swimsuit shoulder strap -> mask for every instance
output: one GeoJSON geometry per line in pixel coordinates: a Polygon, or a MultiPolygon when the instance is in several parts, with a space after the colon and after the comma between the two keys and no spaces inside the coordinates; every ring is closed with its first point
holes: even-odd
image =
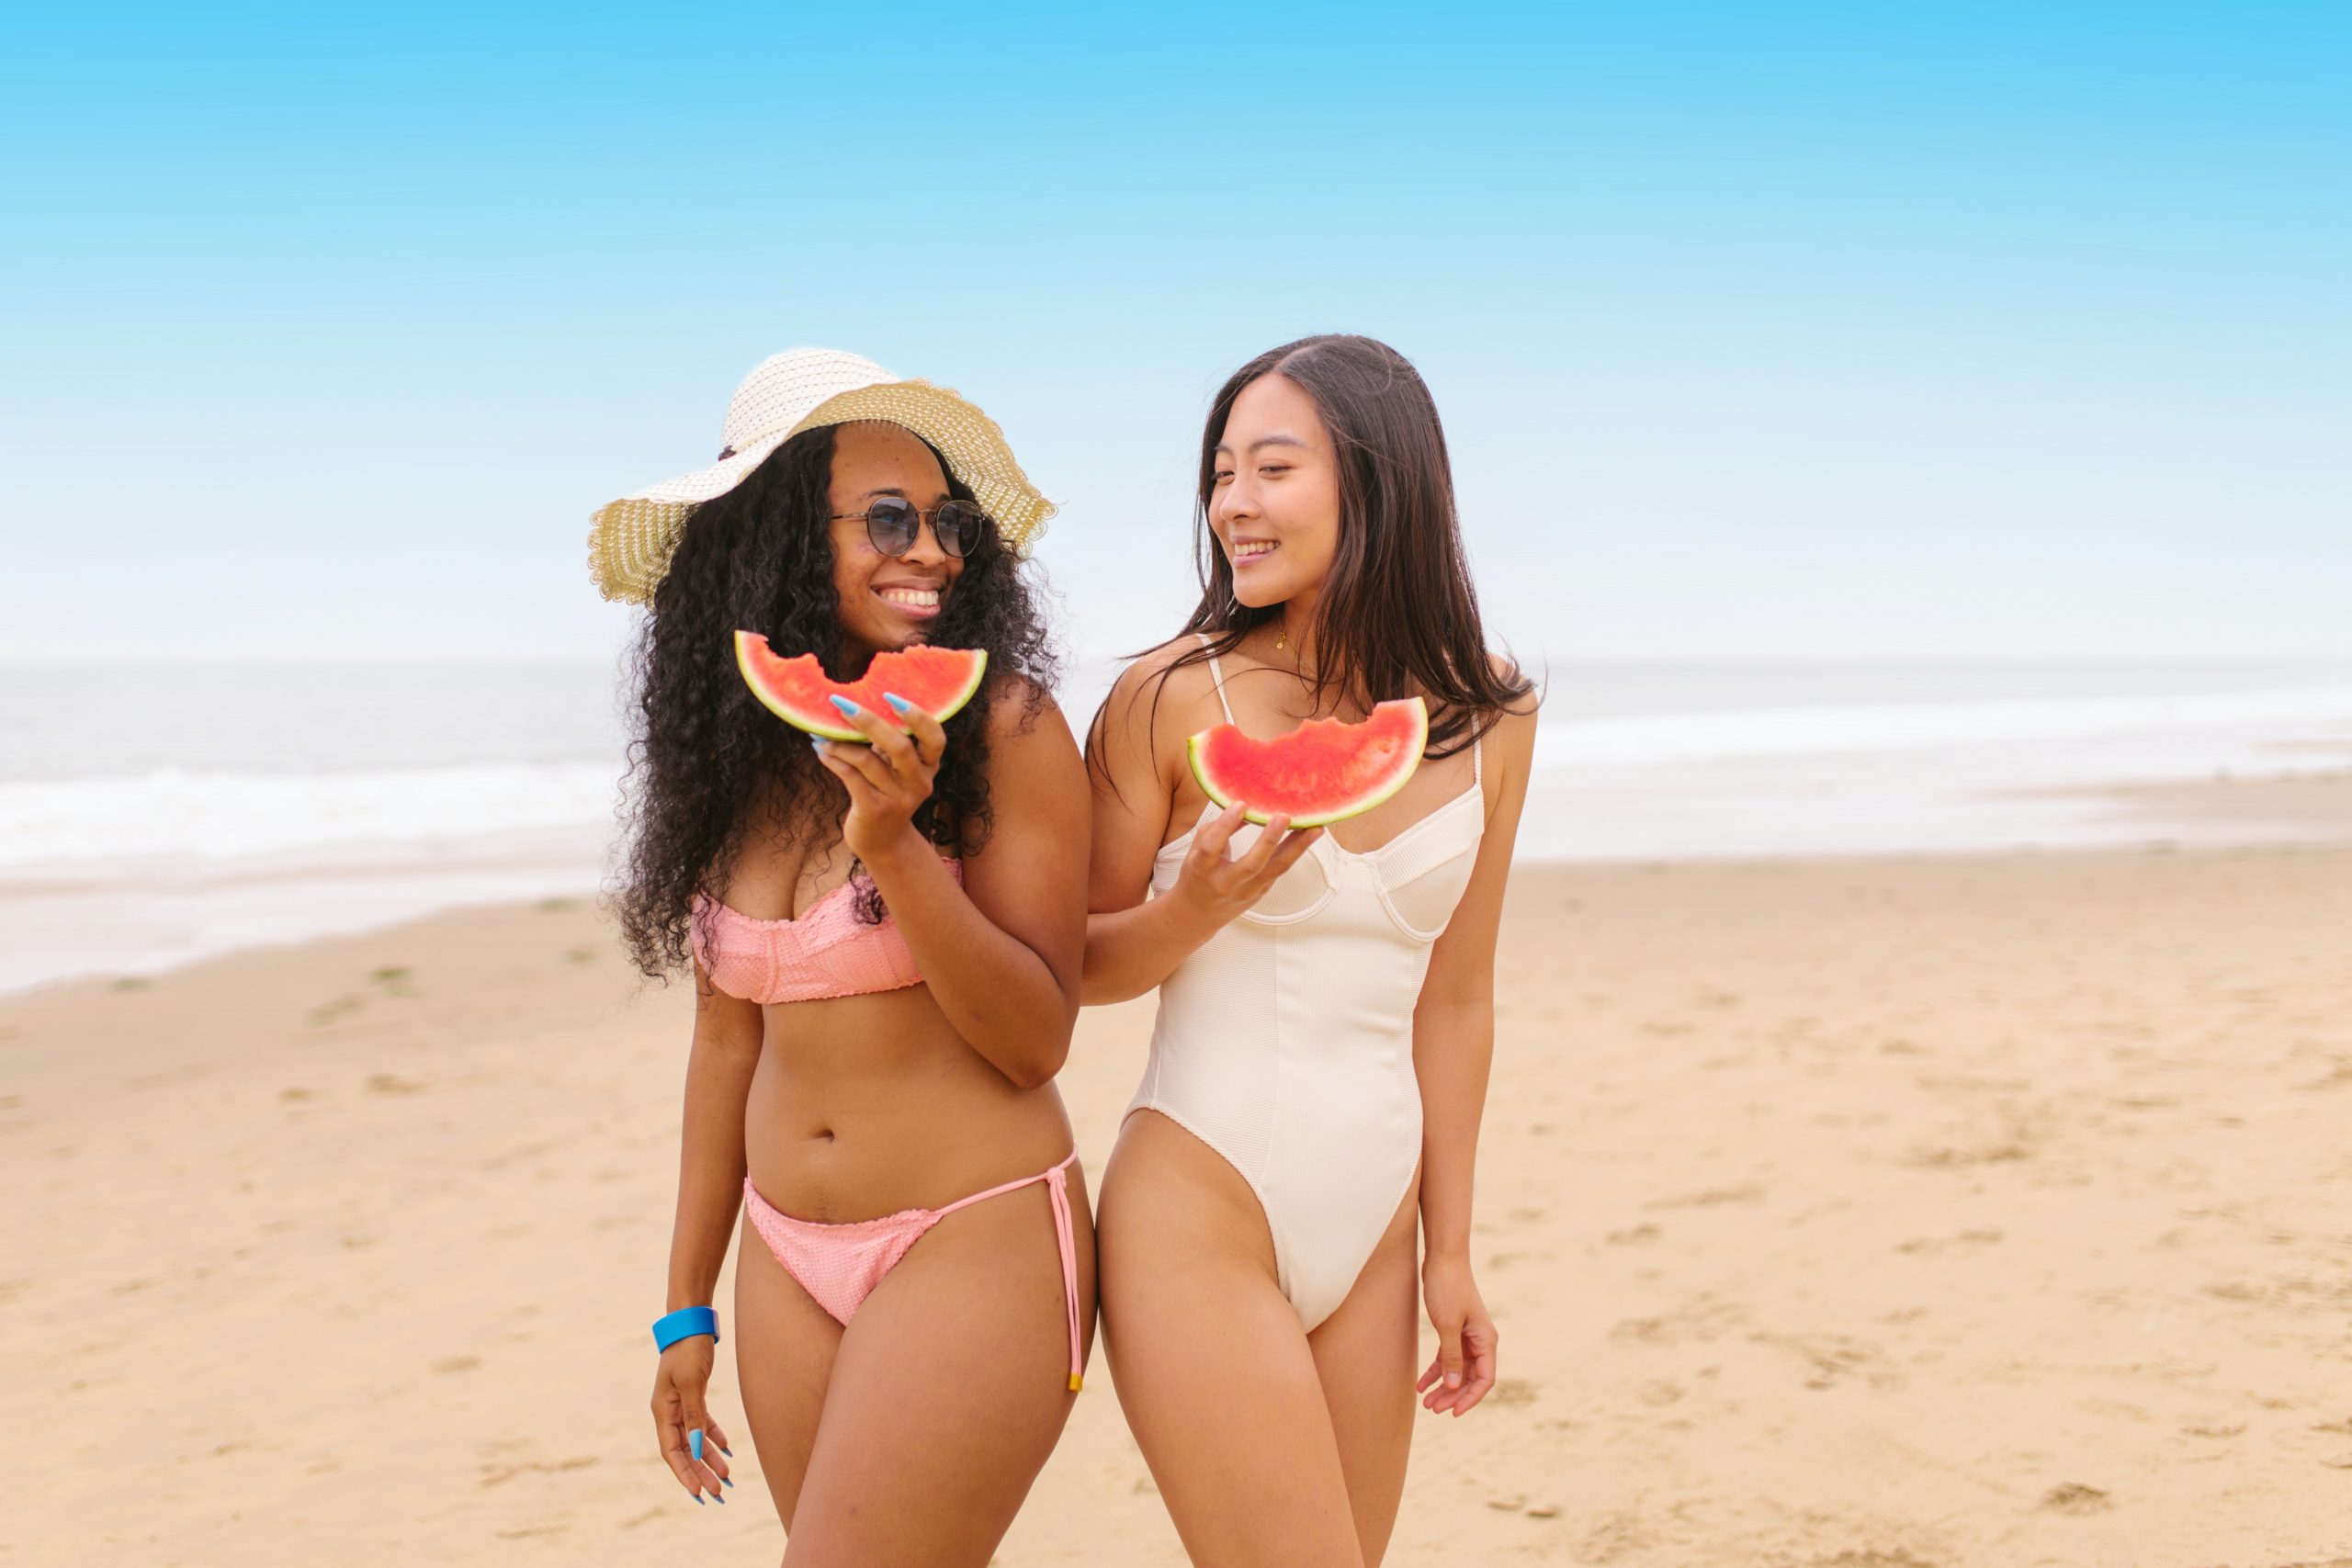
{"type": "MultiPolygon", "coordinates": [[[[1221,709],[1228,724],[1235,722],[1225,691],[1225,678],[1222,671],[1220,659],[1215,652],[1211,652],[1208,660],[1221,709]]],[[[1204,649],[1211,647],[1209,634],[1197,632],[1196,636],[1204,649]]]]}

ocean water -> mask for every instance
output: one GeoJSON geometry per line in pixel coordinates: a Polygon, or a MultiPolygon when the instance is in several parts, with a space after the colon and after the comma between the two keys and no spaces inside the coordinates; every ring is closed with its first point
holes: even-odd
{"type": "MultiPolygon", "coordinates": [[[[620,671],[581,665],[331,670],[202,669],[176,671],[161,688],[150,671],[0,671],[0,991],[84,974],[145,974],[238,947],[367,928],[457,904],[594,892],[609,876],[628,726],[620,671]]],[[[1547,670],[1535,781],[1519,849],[1526,859],[1615,859],[1978,850],[2274,837],[2292,825],[2149,822],[2087,786],[2298,772],[2352,761],[2352,665],[1590,665],[1547,670]]],[[[1100,661],[1073,665],[1062,697],[1076,724],[1091,714],[1116,667],[1100,661]]]]}

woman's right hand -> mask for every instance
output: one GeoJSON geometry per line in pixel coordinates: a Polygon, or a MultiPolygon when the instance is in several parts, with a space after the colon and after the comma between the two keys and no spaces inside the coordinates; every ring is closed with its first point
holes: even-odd
{"type": "Polygon", "coordinates": [[[729,1444],[707,1413],[706,1395],[715,1359],[715,1341],[705,1334],[678,1340],[661,1353],[651,1404],[661,1452],[682,1485],[700,1503],[706,1492],[724,1503],[721,1485],[731,1486],[726,1456],[729,1444]],[[703,1434],[702,1457],[696,1460],[690,1433],[698,1429],[703,1434]]]}
{"type": "Polygon", "coordinates": [[[1231,840],[1245,819],[1243,805],[1237,803],[1200,826],[1169,896],[1182,902],[1208,931],[1218,930],[1252,906],[1288,871],[1323,832],[1321,827],[1290,832],[1287,814],[1273,815],[1250,851],[1236,859],[1227,852],[1231,840]]]}

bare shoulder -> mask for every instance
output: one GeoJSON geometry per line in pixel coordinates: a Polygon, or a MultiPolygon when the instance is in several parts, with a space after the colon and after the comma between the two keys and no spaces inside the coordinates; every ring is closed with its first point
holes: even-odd
{"type": "Polygon", "coordinates": [[[1542,697],[1536,681],[1508,653],[1490,650],[1487,655],[1490,672],[1496,680],[1508,685],[1525,680],[1529,686],[1528,694],[1512,706],[1512,711],[1525,710],[1531,715],[1542,697]]]}
{"type": "Polygon", "coordinates": [[[1536,711],[1532,705],[1522,710],[1505,710],[1487,738],[1502,771],[1515,777],[1524,777],[1532,769],[1537,722],[1536,711]]]}
{"type": "Polygon", "coordinates": [[[1136,658],[1117,677],[1103,703],[1102,720],[1125,733],[1143,728],[1162,739],[1169,734],[1187,737],[1199,728],[1200,709],[1216,705],[1215,685],[1205,661],[1180,662],[1185,654],[1202,645],[1190,635],[1174,637],[1136,658]]]}
{"type": "Polygon", "coordinates": [[[1069,725],[1052,692],[1023,673],[1007,673],[989,677],[981,698],[986,705],[985,728],[992,748],[1043,737],[1070,745],[1069,725]]]}
{"type": "MultiPolygon", "coordinates": [[[[1502,773],[1522,778],[1531,771],[1541,695],[1531,682],[1527,694],[1504,708],[1487,737],[1502,773]]],[[[1488,653],[1493,676],[1507,684],[1528,679],[1520,666],[1506,654],[1488,653]]]]}
{"type": "Polygon", "coordinates": [[[1140,696],[1148,700],[1154,690],[1165,683],[1171,694],[1210,694],[1211,684],[1204,660],[1196,660],[1189,664],[1179,663],[1185,655],[1197,652],[1203,645],[1193,636],[1186,635],[1171,638],[1135,658],[1120,674],[1113,688],[1113,697],[1132,701],[1140,696]]]}
{"type": "Polygon", "coordinates": [[[1011,672],[990,681],[980,699],[985,705],[982,725],[986,747],[985,771],[989,784],[989,811],[998,837],[1009,833],[1019,835],[1012,841],[1028,843],[1028,836],[1042,832],[1050,837],[1086,806],[1085,771],[1074,738],[1052,693],[1035,680],[1011,672]]]}

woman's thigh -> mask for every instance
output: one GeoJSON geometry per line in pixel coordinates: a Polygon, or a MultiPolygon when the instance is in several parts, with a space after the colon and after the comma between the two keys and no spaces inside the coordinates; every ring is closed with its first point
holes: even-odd
{"type": "Polygon", "coordinates": [[[1409,1457],[1418,1345],[1418,1182],[1405,1198],[1342,1304],[1307,1337],[1331,1420],[1364,1563],[1378,1564],[1393,1532],[1409,1457]]]}
{"type": "Polygon", "coordinates": [[[826,1398],[826,1387],[843,1330],[777,1261],[746,1215],[741,1228],[735,1301],[735,1343],[741,1393],[762,1472],[785,1528],[790,1529],[826,1398]]]}
{"type": "MultiPolygon", "coordinates": [[[[869,1296],[840,1339],[785,1560],[795,1568],[831,1565],[987,1563],[1057,1438],[1071,1408],[1068,1319],[1059,1252],[1046,1190],[1041,1182],[951,1213],[917,1242],[869,1296]]],[[[1084,1342],[1091,1347],[1094,1309],[1092,1226],[1076,1168],[1069,1180],[1084,1342]]]]}
{"type": "Polygon", "coordinates": [[[1101,1236],[1105,1344],[1121,1404],[1192,1561],[1207,1568],[1275,1563],[1310,1568],[1362,1568],[1342,1463],[1312,1354],[1296,1314],[1279,1289],[1271,1236],[1255,1194],[1227,1162],[1174,1122],[1146,1110],[1129,1118],[1104,1179],[1101,1236]]]}

